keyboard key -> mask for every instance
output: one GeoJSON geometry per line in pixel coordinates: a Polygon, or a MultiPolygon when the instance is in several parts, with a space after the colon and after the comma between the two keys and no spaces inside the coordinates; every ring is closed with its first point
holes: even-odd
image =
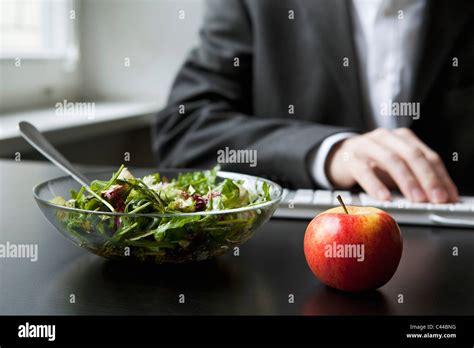
{"type": "Polygon", "coordinates": [[[423,203],[411,203],[409,208],[413,209],[428,210],[432,210],[433,204],[423,203]]]}
{"type": "Polygon", "coordinates": [[[337,197],[339,194],[346,205],[351,205],[352,203],[352,196],[350,192],[348,191],[334,191],[333,194],[333,198],[332,203],[335,205],[340,205],[338,199],[337,201],[337,197]]]}
{"type": "Polygon", "coordinates": [[[332,193],[331,191],[323,190],[316,190],[314,194],[313,200],[313,204],[318,205],[332,205],[333,202],[332,193]]]}
{"type": "Polygon", "coordinates": [[[467,212],[471,211],[471,207],[467,204],[459,203],[455,203],[454,206],[454,211],[459,212],[467,212]]]}
{"type": "Polygon", "coordinates": [[[287,189],[283,189],[282,196],[281,204],[282,203],[288,203],[290,199],[290,191],[287,189]]]}
{"type": "Polygon", "coordinates": [[[428,204],[432,206],[432,210],[441,211],[446,211],[450,210],[450,204],[430,204],[432,203],[428,204]]]}
{"type": "Polygon", "coordinates": [[[462,196],[459,197],[459,202],[462,203],[470,204],[474,205],[474,197],[462,196]]]}
{"type": "Polygon", "coordinates": [[[297,189],[294,199],[294,203],[297,204],[311,204],[313,200],[314,191],[309,189],[299,189],[298,191],[297,189]]]}
{"type": "Polygon", "coordinates": [[[362,205],[367,206],[372,206],[379,207],[383,206],[383,202],[382,202],[378,200],[374,199],[367,194],[366,193],[363,193],[359,194],[359,197],[362,205]]]}
{"type": "Polygon", "coordinates": [[[383,202],[383,206],[386,208],[388,208],[409,209],[411,206],[411,202],[408,201],[404,199],[398,199],[391,202],[389,201],[383,202]]]}

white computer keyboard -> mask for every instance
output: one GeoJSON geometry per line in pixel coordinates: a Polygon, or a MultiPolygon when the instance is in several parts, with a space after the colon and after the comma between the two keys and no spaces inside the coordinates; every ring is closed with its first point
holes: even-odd
{"type": "Polygon", "coordinates": [[[283,194],[283,198],[274,216],[282,218],[310,219],[319,213],[334,206],[338,206],[337,195],[341,195],[346,205],[365,206],[378,207],[390,213],[396,220],[400,224],[433,225],[445,226],[468,227],[474,228],[474,197],[461,196],[459,202],[448,204],[412,203],[398,195],[393,195],[392,201],[379,201],[372,198],[364,193],[356,194],[346,191],[309,190],[305,189],[293,191],[285,189],[283,194]]]}

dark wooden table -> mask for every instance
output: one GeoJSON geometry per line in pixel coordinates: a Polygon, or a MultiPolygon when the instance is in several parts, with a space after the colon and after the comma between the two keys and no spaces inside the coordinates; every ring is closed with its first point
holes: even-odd
{"type": "Polygon", "coordinates": [[[403,256],[397,272],[389,283],[377,291],[361,295],[350,295],[331,290],[320,283],[312,274],[306,264],[302,244],[307,221],[272,220],[260,229],[253,238],[241,247],[239,256],[228,254],[215,260],[186,265],[170,266],[132,265],[105,260],[77,247],[60,235],[46,220],[36,205],[32,196],[32,186],[63,173],[49,164],[38,162],[17,162],[4,160],[0,162],[0,243],[38,243],[38,262],[31,262],[27,259],[0,259],[0,314],[26,315],[121,314],[290,314],[298,315],[371,314],[393,315],[410,314],[430,315],[474,314],[474,230],[401,226],[404,242],[403,256]],[[459,256],[453,256],[452,247],[459,247],[459,256]],[[185,304],[179,302],[179,294],[185,294],[185,304]],[[398,303],[399,294],[403,295],[404,303],[398,303]],[[289,303],[290,294],[294,296],[294,303],[289,303]],[[75,303],[70,303],[71,295],[75,296],[75,303]]]}

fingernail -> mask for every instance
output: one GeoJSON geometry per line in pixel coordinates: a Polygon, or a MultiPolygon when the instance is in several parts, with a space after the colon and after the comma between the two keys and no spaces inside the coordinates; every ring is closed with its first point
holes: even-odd
{"type": "Polygon", "coordinates": [[[446,191],[442,189],[438,188],[431,190],[431,200],[435,202],[435,203],[439,203],[444,202],[448,199],[448,195],[446,191]]]}
{"type": "Polygon", "coordinates": [[[390,195],[388,191],[383,189],[379,189],[377,192],[377,198],[380,200],[385,200],[389,199],[389,197],[390,195]]]}
{"type": "Polygon", "coordinates": [[[420,202],[425,200],[426,198],[424,193],[418,188],[413,188],[411,191],[411,196],[413,201],[420,202]]]}

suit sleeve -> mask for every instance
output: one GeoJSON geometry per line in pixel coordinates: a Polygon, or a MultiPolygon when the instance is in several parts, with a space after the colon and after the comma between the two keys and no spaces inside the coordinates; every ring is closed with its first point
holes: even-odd
{"type": "Polygon", "coordinates": [[[159,166],[176,168],[187,167],[207,168],[217,164],[217,152],[226,148],[238,150],[255,150],[257,155],[256,167],[248,164],[228,163],[221,164],[222,168],[270,178],[288,187],[310,188],[316,185],[312,177],[308,157],[326,137],[336,133],[347,131],[347,129],[292,119],[274,118],[270,115],[252,115],[252,85],[253,73],[252,60],[254,43],[252,36],[252,22],[244,2],[238,0],[216,1],[207,2],[207,9],[200,35],[200,45],[191,52],[177,76],[172,88],[167,107],[158,114],[152,130],[154,152],[159,166]]]}

